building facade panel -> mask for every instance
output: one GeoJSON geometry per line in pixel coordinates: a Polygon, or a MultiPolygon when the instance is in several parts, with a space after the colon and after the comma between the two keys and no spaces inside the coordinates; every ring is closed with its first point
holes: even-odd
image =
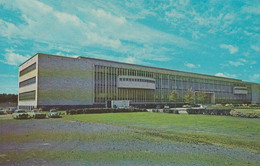
{"type": "Polygon", "coordinates": [[[44,55],[39,55],[39,73],[38,88],[39,86],[38,93],[38,105],[40,106],[51,105],[55,106],[56,105],[89,105],[93,104],[92,75],[92,66],[84,61],[74,58],[69,58],[65,57],[44,55]]]}

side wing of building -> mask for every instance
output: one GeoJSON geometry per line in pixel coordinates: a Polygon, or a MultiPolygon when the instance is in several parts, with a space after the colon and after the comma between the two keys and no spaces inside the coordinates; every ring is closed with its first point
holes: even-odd
{"type": "Polygon", "coordinates": [[[19,78],[18,85],[19,86],[18,91],[19,95],[18,96],[18,104],[19,108],[22,108],[29,109],[37,107],[37,91],[38,67],[38,55],[35,55],[24,63],[19,67],[18,78],[19,78]]]}
{"type": "Polygon", "coordinates": [[[108,101],[115,100],[130,100],[132,104],[160,104],[171,103],[169,100],[170,93],[174,90],[179,94],[177,99],[179,103],[184,103],[184,97],[188,89],[193,89],[194,93],[198,92],[202,92],[206,94],[208,98],[208,103],[259,103],[260,85],[243,81],[241,80],[191,73],[158,68],[115,62],[90,58],[80,57],[82,60],[87,61],[92,64],[94,76],[93,80],[94,96],[94,104],[104,104],[108,101]]]}

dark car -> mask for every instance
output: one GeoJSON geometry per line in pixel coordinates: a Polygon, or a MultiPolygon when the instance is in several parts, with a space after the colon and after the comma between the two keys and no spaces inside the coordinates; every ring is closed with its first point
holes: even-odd
{"type": "Polygon", "coordinates": [[[0,109],[0,115],[4,115],[5,113],[6,112],[2,109],[0,109]]]}
{"type": "Polygon", "coordinates": [[[6,112],[9,114],[13,114],[16,109],[17,108],[9,108],[6,112]]]}

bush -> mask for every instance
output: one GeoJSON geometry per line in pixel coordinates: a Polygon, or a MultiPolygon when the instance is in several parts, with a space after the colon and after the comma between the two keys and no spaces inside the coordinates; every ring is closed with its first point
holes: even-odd
{"type": "Polygon", "coordinates": [[[221,115],[230,116],[231,109],[205,109],[205,112],[204,110],[203,114],[212,115],[221,115]]]}
{"type": "Polygon", "coordinates": [[[167,109],[163,109],[163,112],[166,113],[172,113],[169,111],[171,111],[168,107],[167,109]]]}
{"type": "Polygon", "coordinates": [[[245,112],[237,110],[233,110],[230,112],[231,116],[237,117],[248,118],[260,118],[260,113],[254,112],[245,112]]]}
{"type": "Polygon", "coordinates": [[[169,113],[178,114],[179,114],[179,111],[176,109],[171,109],[170,108],[169,113]]]}
{"type": "Polygon", "coordinates": [[[249,107],[260,107],[260,104],[250,104],[249,107]]]}
{"type": "Polygon", "coordinates": [[[195,109],[190,108],[186,109],[187,113],[190,114],[203,114],[203,113],[205,109],[195,109]]]}
{"type": "Polygon", "coordinates": [[[159,112],[159,109],[152,109],[152,112],[159,112]]]}
{"type": "Polygon", "coordinates": [[[222,115],[229,116],[230,114],[231,109],[193,109],[191,108],[186,110],[188,114],[198,114],[213,115],[222,115]]]}
{"type": "Polygon", "coordinates": [[[102,113],[121,113],[126,112],[124,113],[131,112],[146,112],[146,109],[135,109],[121,108],[123,109],[119,108],[86,108],[82,109],[75,109],[67,110],[66,113],[71,115],[80,114],[90,114],[95,113],[93,114],[102,113]]]}

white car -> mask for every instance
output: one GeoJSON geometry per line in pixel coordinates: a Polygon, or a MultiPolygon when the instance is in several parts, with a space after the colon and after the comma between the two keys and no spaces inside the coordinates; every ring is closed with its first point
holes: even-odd
{"type": "Polygon", "coordinates": [[[16,109],[12,115],[13,118],[16,119],[29,119],[32,117],[23,109],[16,109]]]}
{"type": "Polygon", "coordinates": [[[57,110],[55,109],[51,109],[48,115],[48,117],[53,118],[61,118],[61,117],[57,110]]]}

